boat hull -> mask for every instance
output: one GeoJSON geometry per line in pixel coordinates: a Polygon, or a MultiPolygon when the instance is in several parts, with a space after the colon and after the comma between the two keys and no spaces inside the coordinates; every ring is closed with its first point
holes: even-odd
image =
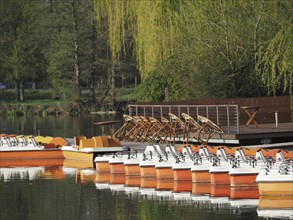
{"type": "Polygon", "coordinates": [[[56,166],[62,166],[63,164],[64,159],[63,158],[57,159],[24,159],[18,160],[20,159],[3,160],[0,157],[0,167],[9,167],[28,166],[32,166],[30,167],[39,166],[43,166],[47,167],[56,166]]]}
{"type": "Polygon", "coordinates": [[[209,183],[211,182],[210,177],[210,173],[207,171],[192,171],[192,182],[197,183],[209,183]]]}
{"type": "Polygon", "coordinates": [[[156,188],[158,190],[171,190],[169,191],[173,190],[174,186],[174,182],[173,179],[157,179],[157,183],[156,188]]]}
{"type": "Polygon", "coordinates": [[[190,181],[174,181],[173,193],[174,192],[191,192],[192,190],[192,182],[190,181]]]}
{"type": "Polygon", "coordinates": [[[228,173],[229,172],[216,172],[214,173],[210,173],[210,176],[211,184],[219,184],[228,185],[226,184],[230,185],[230,177],[228,173]]]}
{"type": "Polygon", "coordinates": [[[135,164],[124,164],[125,168],[125,175],[130,176],[140,176],[140,168],[138,164],[137,165],[135,164]]]}
{"type": "Polygon", "coordinates": [[[59,149],[41,149],[39,150],[33,150],[15,151],[1,151],[0,154],[0,159],[3,160],[10,160],[33,159],[64,159],[64,157],[61,150],[59,149]]]}
{"type": "Polygon", "coordinates": [[[226,184],[227,185],[223,184],[218,184],[216,185],[211,185],[210,190],[210,196],[213,197],[229,197],[230,195],[230,185],[226,184]]]}
{"type": "Polygon", "coordinates": [[[156,175],[158,179],[172,179],[174,178],[173,171],[171,167],[169,168],[165,167],[167,168],[160,168],[162,167],[158,168],[157,166],[156,171],[156,175]]]}
{"type": "Polygon", "coordinates": [[[174,179],[174,181],[190,181],[191,183],[192,177],[190,169],[173,169],[174,179]]]}
{"type": "Polygon", "coordinates": [[[77,160],[81,160],[92,161],[93,163],[94,159],[94,154],[93,152],[89,152],[73,151],[67,151],[63,150],[63,155],[65,159],[77,160]]]}
{"type": "Polygon", "coordinates": [[[97,172],[95,178],[95,180],[94,181],[98,183],[109,183],[110,181],[110,176],[111,174],[107,172],[97,172]]]}
{"type": "Polygon", "coordinates": [[[104,161],[100,162],[95,162],[96,170],[98,172],[110,172],[110,163],[109,165],[108,161],[104,161]]]}
{"type": "Polygon", "coordinates": [[[141,178],[141,183],[140,187],[143,188],[156,188],[157,183],[157,179],[155,178],[141,178]]]}
{"type": "Polygon", "coordinates": [[[125,167],[123,162],[121,163],[110,163],[110,173],[113,174],[125,174],[125,167]]]}
{"type": "Polygon", "coordinates": [[[156,177],[156,170],[155,166],[140,166],[140,174],[142,178],[146,178],[150,177],[152,178],[156,177]]]}
{"type": "Polygon", "coordinates": [[[293,194],[293,182],[258,182],[259,194],[263,196],[266,195],[277,195],[288,196],[292,196],[293,194]]]}
{"type": "Polygon", "coordinates": [[[129,175],[131,176],[126,176],[125,179],[125,186],[134,187],[140,187],[141,183],[141,179],[140,176],[133,176],[129,175]]]}
{"type": "Polygon", "coordinates": [[[195,195],[205,195],[210,194],[211,188],[211,187],[210,183],[192,183],[192,194],[195,195]]]}
{"type": "Polygon", "coordinates": [[[238,186],[257,186],[256,180],[257,174],[247,174],[231,175],[230,173],[229,178],[230,176],[230,182],[231,186],[235,187],[238,186]]]}

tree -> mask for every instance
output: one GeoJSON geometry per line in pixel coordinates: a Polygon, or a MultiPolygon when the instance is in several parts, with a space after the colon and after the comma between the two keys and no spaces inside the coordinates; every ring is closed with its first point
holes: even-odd
{"type": "Polygon", "coordinates": [[[13,0],[11,1],[1,1],[0,6],[1,10],[1,39],[2,39],[0,47],[2,52],[1,55],[1,62],[2,69],[1,73],[6,81],[15,83],[16,95],[16,101],[24,101],[24,85],[23,87],[24,81],[36,79],[40,73],[44,71],[44,66],[45,64],[44,57],[40,50],[42,43],[38,38],[38,36],[35,30],[36,26],[36,21],[41,11],[39,5],[28,0],[22,1],[13,0]]]}
{"type": "MultiPolygon", "coordinates": [[[[283,22],[285,31],[292,22],[291,17],[281,11],[292,12],[292,1],[285,0],[275,1],[262,1],[190,0],[175,1],[167,0],[139,1],[134,2],[130,0],[121,1],[117,0],[112,1],[96,0],[96,8],[98,16],[98,20],[102,18],[107,19],[108,23],[110,47],[112,53],[119,54],[126,46],[126,36],[131,36],[135,45],[134,52],[140,73],[143,80],[151,73],[163,74],[173,78],[173,81],[181,85],[172,89],[181,88],[181,93],[175,90],[172,94],[181,94],[173,99],[207,98],[221,98],[265,95],[266,90],[265,81],[259,77],[259,66],[265,65],[262,57],[268,57],[266,48],[274,35],[282,29],[278,21],[283,19],[289,22],[283,22]]],[[[291,78],[285,78],[288,86],[291,78]]],[[[291,70],[287,73],[292,75],[291,70]]]]}

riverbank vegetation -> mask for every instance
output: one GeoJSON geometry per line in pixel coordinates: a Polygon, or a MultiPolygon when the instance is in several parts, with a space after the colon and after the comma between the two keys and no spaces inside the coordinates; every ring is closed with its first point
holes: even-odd
{"type": "Polygon", "coordinates": [[[199,0],[153,0],[149,1],[117,0],[97,0],[81,1],[77,0],[49,1],[12,0],[0,2],[0,85],[13,84],[13,94],[5,95],[5,89],[0,90],[1,112],[16,112],[10,106],[22,106],[30,103],[28,108],[16,107],[21,112],[39,112],[35,110],[26,110],[34,106],[33,102],[55,107],[53,112],[71,112],[78,113],[84,111],[115,110],[122,107],[121,103],[132,101],[167,101],[199,99],[213,99],[275,95],[293,95],[293,0],[258,1],[248,0],[227,1],[199,0]],[[28,90],[26,82],[47,83],[49,87],[28,90]],[[30,93],[34,93],[37,98],[33,99],[30,93]],[[59,106],[67,111],[58,110],[59,106]]]}

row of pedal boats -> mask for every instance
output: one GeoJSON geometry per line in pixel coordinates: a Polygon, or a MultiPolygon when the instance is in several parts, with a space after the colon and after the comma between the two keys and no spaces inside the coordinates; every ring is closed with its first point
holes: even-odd
{"type": "Polygon", "coordinates": [[[249,150],[244,147],[237,147],[229,148],[225,146],[219,146],[215,147],[203,145],[197,146],[188,144],[177,147],[170,145],[163,147],[160,145],[150,145],[145,148],[144,152],[126,151],[119,141],[108,136],[99,136],[90,138],[82,137],[74,137],[74,143],[69,143],[68,139],[62,138],[24,136],[0,134],[0,156],[1,160],[10,159],[40,159],[61,158],[94,162],[97,172],[107,172],[115,174],[124,174],[127,176],[139,176],[143,178],[172,179],[175,181],[191,181],[195,183],[226,184],[234,187],[254,184],[258,186],[260,195],[293,195],[293,151],[286,152],[286,151],[279,149],[266,150],[262,149],[253,149],[249,150]]]}
{"type": "Polygon", "coordinates": [[[236,148],[203,146],[182,145],[177,149],[173,146],[168,146],[164,149],[159,145],[151,145],[146,147],[144,153],[113,154],[109,155],[97,156],[94,161],[97,172],[108,172],[114,174],[124,174],[127,176],[140,176],[143,178],[172,179],[175,181],[191,181],[194,183],[203,183],[229,185],[232,187],[245,186],[258,186],[260,195],[293,195],[293,167],[292,152],[288,152],[279,149],[275,149],[268,151],[261,149],[255,149],[251,150],[241,147],[236,148]]]}
{"type": "Polygon", "coordinates": [[[72,140],[61,137],[38,136],[28,135],[0,134],[0,158],[3,159],[52,159],[64,158],[86,160],[93,161],[94,157],[99,154],[111,153],[116,152],[122,152],[125,148],[123,147],[118,139],[107,136],[95,136],[91,138],[88,138],[84,136],[75,136],[72,140]]]}

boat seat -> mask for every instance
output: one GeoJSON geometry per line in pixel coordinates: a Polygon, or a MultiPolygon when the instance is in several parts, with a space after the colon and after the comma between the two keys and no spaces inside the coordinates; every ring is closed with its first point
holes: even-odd
{"type": "Polygon", "coordinates": [[[86,139],[86,136],[74,136],[74,142],[75,146],[79,146],[81,138],[82,139],[86,139]]]}
{"type": "Polygon", "coordinates": [[[95,146],[95,141],[92,137],[91,139],[82,139],[81,138],[80,143],[78,147],[79,150],[86,148],[94,148],[95,146]]]}
{"type": "Polygon", "coordinates": [[[114,147],[121,146],[121,145],[120,141],[116,138],[111,138],[111,136],[96,136],[91,139],[93,139],[95,143],[95,147],[114,147]]]}
{"type": "Polygon", "coordinates": [[[52,138],[52,140],[47,144],[45,144],[45,148],[56,148],[64,146],[68,146],[69,145],[68,141],[64,138],[60,137],[54,137],[56,138],[52,138]]]}

